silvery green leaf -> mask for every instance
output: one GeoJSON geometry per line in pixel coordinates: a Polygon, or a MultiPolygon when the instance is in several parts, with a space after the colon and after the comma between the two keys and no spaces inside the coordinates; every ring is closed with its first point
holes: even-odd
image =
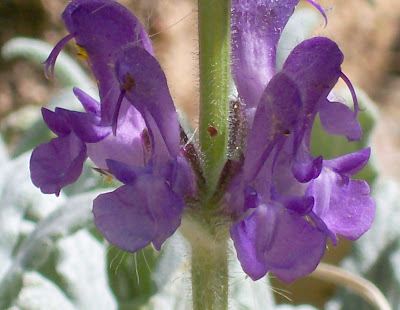
{"type": "Polygon", "coordinates": [[[59,259],[56,267],[57,271],[62,277],[64,286],[69,295],[78,309],[84,310],[88,309],[105,310],[117,309],[116,302],[110,291],[107,281],[106,268],[109,268],[106,264],[106,249],[101,243],[85,230],[79,230],[78,232],[65,238],[60,239],[57,245],[59,255],[59,259]]]}
{"type": "Polygon", "coordinates": [[[188,264],[183,264],[180,268],[176,270],[172,273],[165,286],[154,295],[150,299],[147,305],[142,310],[156,310],[160,309],[167,310],[182,310],[191,309],[192,305],[191,298],[191,294],[189,288],[190,287],[189,268],[188,264]]]}
{"type": "Polygon", "coordinates": [[[161,254],[155,265],[155,267],[152,273],[152,277],[156,285],[158,290],[162,289],[164,286],[168,285],[168,281],[174,276],[172,276],[177,270],[182,269],[182,266],[186,264],[190,251],[190,245],[188,242],[179,232],[175,232],[171,237],[167,239],[162,248],[161,254]]]}
{"type": "MultiPolygon", "coordinates": [[[[12,230],[18,235],[19,228],[19,224],[12,221],[20,221],[23,216],[28,212],[30,217],[39,219],[47,215],[60,205],[65,200],[63,195],[57,198],[53,195],[44,195],[31,183],[29,168],[30,153],[26,153],[10,161],[0,167],[0,173],[2,177],[0,180],[0,194],[2,198],[2,208],[0,208],[0,223],[1,221],[0,230],[3,231],[9,229],[8,235],[12,230]]],[[[13,243],[8,240],[8,245],[13,247],[13,243]]]]}
{"type": "MultiPolygon", "coordinates": [[[[2,287],[6,287],[10,279],[18,278],[23,271],[36,269],[46,262],[50,254],[54,248],[54,244],[59,238],[64,237],[75,232],[81,228],[91,226],[93,221],[93,217],[91,212],[92,202],[95,197],[102,192],[96,191],[80,195],[75,196],[69,199],[37,224],[35,229],[30,235],[26,237],[16,251],[11,265],[6,272],[1,273],[6,275],[0,278],[0,292],[2,287]]],[[[19,291],[13,290],[10,292],[17,296],[19,291]]],[[[0,241],[4,242],[5,238],[0,238],[0,241]]]]}
{"type": "Polygon", "coordinates": [[[190,285],[190,279],[189,277],[190,271],[189,267],[190,259],[189,251],[190,247],[187,241],[177,232],[164,243],[160,256],[151,274],[152,278],[155,282],[157,289],[156,293],[151,297],[147,305],[143,307],[143,310],[156,310],[160,309],[167,310],[182,310],[191,309],[192,305],[191,298],[191,293],[189,289],[190,285]]]}
{"type": "Polygon", "coordinates": [[[24,274],[23,278],[24,286],[14,304],[21,309],[26,310],[48,310],[52,309],[63,310],[78,310],[63,292],[58,287],[38,273],[36,272],[29,272],[24,274]]]}
{"type": "Polygon", "coordinates": [[[19,266],[11,265],[11,266],[5,274],[1,275],[0,282],[0,309],[5,309],[11,306],[15,299],[18,295],[23,285],[23,270],[19,266]]]}
{"type": "MultiPolygon", "coordinates": [[[[257,281],[254,281],[245,274],[237,258],[234,256],[229,267],[230,271],[230,289],[229,293],[230,299],[230,310],[242,310],[265,309],[275,309],[275,304],[272,287],[267,276],[257,281]]],[[[232,244],[232,253],[236,253],[234,249],[232,244]]]]}
{"type": "Polygon", "coordinates": [[[23,242],[19,248],[16,255],[15,264],[19,265],[26,269],[33,269],[38,267],[47,254],[44,249],[50,248],[53,242],[61,238],[73,233],[82,228],[91,226],[93,222],[93,217],[91,211],[93,199],[102,192],[99,191],[95,191],[74,196],[69,199],[58,208],[37,224],[36,228],[23,242]],[[38,247],[42,248],[43,252],[37,250],[38,247]]]}
{"type": "Polygon", "coordinates": [[[306,39],[310,37],[312,31],[319,23],[323,22],[321,15],[316,9],[310,9],[300,8],[295,10],[294,14],[292,15],[282,33],[281,37],[279,41],[277,52],[277,69],[282,68],[283,64],[294,47],[306,39]]]}
{"type": "MultiPolygon", "coordinates": [[[[55,200],[54,197],[43,195],[37,188],[32,185],[29,174],[29,162],[30,154],[26,153],[15,159],[7,162],[0,167],[0,174],[3,176],[0,179],[0,193],[2,204],[0,210],[0,257],[10,257],[19,238],[23,221],[29,209],[37,208],[37,215],[40,216],[52,211],[57,205],[63,201],[62,196],[59,200],[55,200]]],[[[4,265],[0,264],[0,278],[8,267],[4,265]]]]}
{"type": "MultiPolygon", "coordinates": [[[[366,233],[358,241],[354,243],[351,255],[344,260],[343,267],[369,280],[377,286],[387,298],[394,309],[400,309],[400,204],[400,185],[396,182],[389,179],[380,179],[374,186],[372,194],[376,202],[376,213],[374,222],[372,228],[366,233]]],[[[327,309],[331,310],[346,309],[374,309],[359,297],[345,290],[340,290],[333,300],[328,303],[327,309]]]]}
{"type": "MultiPolygon", "coordinates": [[[[40,40],[20,37],[21,38],[15,38],[7,42],[2,49],[2,55],[4,59],[9,60],[19,57],[23,57],[32,60],[40,66],[46,59],[54,47],[40,40]]],[[[93,84],[91,80],[78,63],[65,53],[61,52],[58,57],[55,69],[55,77],[65,86],[77,86],[85,90],[89,90],[93,84]]]]}
{"type": "Polygon", "coordinates": [[[17,132],[23,132],[29,129],[36,120],[38,115],[40,115],[40,107],[36,106],[28,105],[14,111],[2,119],[2,124],[8,131],[17,132]]]}

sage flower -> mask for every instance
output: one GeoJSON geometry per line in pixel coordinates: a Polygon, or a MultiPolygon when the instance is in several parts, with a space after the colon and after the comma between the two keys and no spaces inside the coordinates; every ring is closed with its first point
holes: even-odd
{"type": "Polygon", "coordinates": [[[368,184],[361,180],[351,180],[350,176],[361,170],[367,162],[370,154],[369,148],[334,159],[324,160],[322,156],[314,157],[310,154],[310,137],[313,123],[318,113],[326,133],[337,135],[345,135],[349,141],[360,140],[361,129],[357,119],[359,108],[353,87],[341,70],[343,55],[336,44],[328,38],[317,37],[302,42],[290,53],[280,72],[276,72],[276,50],[281,31],[299,1],[247,1],[235,0],[233,4],[232,26],[233,30],[233,73],[239,97],[243,104],[250,126],[242,171],[233,181],[225,197],[226,205],[237,221],[231,228],[231,235],[244,271],[256,281],[269,271],[282,280],[288,282],[312,272],[317,266],[324,254],[328,237],[336,244],[338,235],[354,241],[370,228],[374,215],[375,205],[369,194],[368,184]],[[354,111],[342,103],[329,101],[330,93],[340,77],[349,85],[354,101],[354,111]],[[258,65],[261,58],[262,66],[258,65]]]}
{"type": "MultiPolygon", "coordinates": [[[[327,134],[346,136],[350,142],[361,139],[361,128],[357,118],[360,110],[353,86],[341,69],[343,55],[336,43],[327,38],[317,37],[302,42],[291,52],[280,71],[276,71],[276,50],[281,33],[299,0],[232,0],[231,31],[232,76],[237,90],[230,134],[231,140],[226,163],[212,198],[204,194],[203,187],[207,185],[202,173],[202,162],[194,144],[188,140],[180,125],[164,72],[154,56],[149,37],[135,16],[114,0],[73,0],[63,13],[63,19],[70,34],[58,43],[45,63],[46,75],[52,74],[58,53],[67,42],[74,38],[78,46],[80,56],[85,57],[99,87],[100,103],[79,89],[73,90],[87,112],[77,112],[58,108],[53,112],[46,109],[42,111],[45,122],[58,137],[35,148],[31,160],[31,175],[33,183],[45,193],[59,194],[61,189],[77,180],[87,157],[101,170],[121,182],[121,186],[112,192],[99,195],[94,201],[93,211],[96,227],[109,242],[126,251],[135,252],[151,244],[159,251],[164,241],[176,231],[187,214],[191,221],[201,214],[202,206],[214,202],[215,215],[229,230],[243,270],[255,281],[270,271],[283,281],[289,282],[313,272],[324,254],[328,239],[337,245],[337,235],[354,241],[370,228],[375,209],[366,181],[350,179],[368,163],[370,148],[332,159],[310,154],[311,132],[317,114],[327,134]],[[332,90],[340,77],[347,84],[353,97],[354,108],[333,99],[332,90]]],[[[323,9],[312,0],[307,0],[323,13],[323,9]]]]}
{"type": "Polygon", "coordinates": [[[45,122],[58,137],[47,143],[40,145],[33,151],[30,165],[32,182],[44,192],[58,195],[63,187],[76,181],[81,173],[84,161],[88,156],[99,169],[126,184],[113,192],[101,195],[95,200],[93,210],[97,228],[110,242],[125,250],[135,252],[152,242],[156,249],[160,249],[162,243],[179,227],[184,204],[183,197],[192,190],[192,174],[186,161],[180,154],[180,132],[178,118],[167,84],[166,77],[154,56],[149,37],[135,16],[117,2],[109,0],[75,0],[68,5],[63,14],[63,19],[70,34],[60,41],[45,62],[45,72],[52,74],[57,56],[65,44],[74,37],[80,54],[85,57],[98,84],[100,97],[100,103],[79,89],[74,89],[75,94],[82,103],[87,113],[57,108],[54,112],[44,109],[42,111],[45,122]]]}

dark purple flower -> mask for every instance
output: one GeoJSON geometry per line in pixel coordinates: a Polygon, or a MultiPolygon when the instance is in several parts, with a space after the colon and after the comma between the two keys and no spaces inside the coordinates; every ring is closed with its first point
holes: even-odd
{"type": "Polygon", "coordinates": [[[317,266],[324,253],[328,236],[336,245],[338,235],[351,240],[357,239],[371,226],[375,208],[374,202],[369,196],[369,187],[365,181],[349,179],[352,175],[362,169],[368,161],[370,151],[367,149],[335,159],[325,160],[320,156],[315,158],[310,153],[310,136],[315,117],[318,113],[326,133],[346,136],[349,141],[360,140],[361,129],[357,119],[359,109],[354,90],[340,67],[344,57],[335,43],[329,39],[319,37],[304,41],[292,51],[280,72],[276,73],[275,64],[277,44],[281,33],[299,0],[271,1],[256,1],[234,0],[232,21],[233,59],[233,73],[239,97],[243,101],[249,128],[242,172],[234,178],[225,197],[226,212],[230,212],[237,221],[231,228],[231,235],[243,268],[255,281],[270,271],[283,281],[290,282],[313,271],[317,266]],[[354,101],[354,111],[342,103],[329,101],[331,91],[340,77],[349,85],[354,101]]]}
{"type": "Polygon", "coordinates": [[[152,47],[147,34],[135,16],[124,7],[113,0],[75,0],[69,4],[63,14],[63,19],[70,34],[56,46],[45,63],[47,72],[53,70],[57,56],[62,48],[70,39],[74,38],[81,54],[85,56],[99,87],[100,103],[78,89],[73,90],[87,112],[76,112],[58,108],[53,112],[43,108],[44,121],[58,137],[49,143],[38,146],[32,154],[30,168],[33,183],[45,193],[59,194],[62,187],[75,182],[81,173],[84,161],[88,156],[97,166],[125,184],[113,192],[101,195],[94,201],[93,211],[97,228],[111,243],[125,250],[135,252],[151,243],[159,250],[162,244],[180,225],[185,196],[192,192],[192,173],[187,161],[180,155],[180,133],[178,119],[164,73],[153,55],[152,47]]]}
{"type": "MultiPolygon", "coordinates": [[[[230,232],[244,271],[255,281],[270,271],[284,281],[290,282],[313,271],[323,257],[328,237],[336,244],[338,235],[351,240],[357,239],[371,226],[375,207],[366,182],[349,178],[365,167],[371,151],[367,149],[325,161],[322,156],[313,157],[310,153],[310,138],[313,124],[317,113],[327,134],[346,136],[349,141],[360,140],[361,129],[357,119],[359,108],[353,87],[341,70],[343,55],[336,44],[328,38],[317,37],[302,42],[290,54],[281,71],[276,73],[276,50],[281,33],[299,0],[232,0],[232,73],[237,89],[240,112],[237,120],[242,126],[233,127],[232,131],[246,129],[236,149],[243,150],[238,163],[229,158],[213,198],[220,208],[216,214],[226,223],[233,219],[230,232]],[[331,92],[340,77],[349,86],[354,102],[354,109],[334,100],[331,92]]],[[[53,112],[46,109],[42,111],[45,122],[58,137],[34,150],[31,160],[32,182],[45,193],[59,194],[61,188],[75,181],[81,173],[84,161],[88,157],[99,167],[124,184],[115,191],[98,196],[94,201],[93,210],[96,226],[108,241],[126,251],[135,252],[150,244],[159,250],[164,242],[180,225],[184,208],[192,208],[193,218],[201,212],[202,202],[210,200],[202,197],[205,184],[200,158],[180,127],[164,73],[154,56],[148,36],[136,18],[125,8],[112,0],[73,0],[63,13],[63,19],[70,33],[56,46],[46,62],[46,72],[52,72],[58,54],[67,41],[74,38],[98,83],[100,103],[78,89],[73,90],[87,112],[76,112],[58,108],[53,112]]],[[[307,0],[324,14],[323,9],[312,0],[307,0]]]]}

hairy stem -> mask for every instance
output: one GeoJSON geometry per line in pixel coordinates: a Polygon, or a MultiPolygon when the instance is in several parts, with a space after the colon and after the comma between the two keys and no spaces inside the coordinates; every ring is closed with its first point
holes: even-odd
{"type": "Polygon", "coordinates": [[[199,28],[199,58],[200,80],[200,134],[200,146],[204,156],[204,172],[207,183],[207,192],[211,195],[215,187],[222,169],[226,160],[226,153],[228,137],[228,120],[230,75],[230,0],[199,0],[198,20],[199,28]]]}

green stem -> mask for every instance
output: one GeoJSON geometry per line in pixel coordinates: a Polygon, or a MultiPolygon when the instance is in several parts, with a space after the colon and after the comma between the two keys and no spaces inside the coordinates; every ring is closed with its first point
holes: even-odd
{"type": "Polygon", "coordinates": [[[226,242],[217,244],[215,242],[204,247],[197,245],[199,244],[192,245],[192,265],[191,269],[192,275],[192,284],[193,310],[228,310],[228,254],[226,242]]]}
{"type": "Polygon", "coordinates": [[[198,20],[199,24],[199,58],[200,80],[200,117],[199,121],[200,133],[200,146],[204,156],[204,173],[207,184],[207,191],[210,196],[215,188],[215,187],[224,164],[226,160],[226,153],[228,137],[228,119],[230,74],[230,0],[199,0],[198,20]]]}
{"type": "Polygon", "coordinates": [[[180,231],[186,239],[191,245],[191,270],[193,310],[228,310],[228,282],[229,278],[228,269],[228,249],[229,231],[225,225],[214,218],[207,220],[207,215],[195,218],[187,214],[181,224],[180,231]]]}

